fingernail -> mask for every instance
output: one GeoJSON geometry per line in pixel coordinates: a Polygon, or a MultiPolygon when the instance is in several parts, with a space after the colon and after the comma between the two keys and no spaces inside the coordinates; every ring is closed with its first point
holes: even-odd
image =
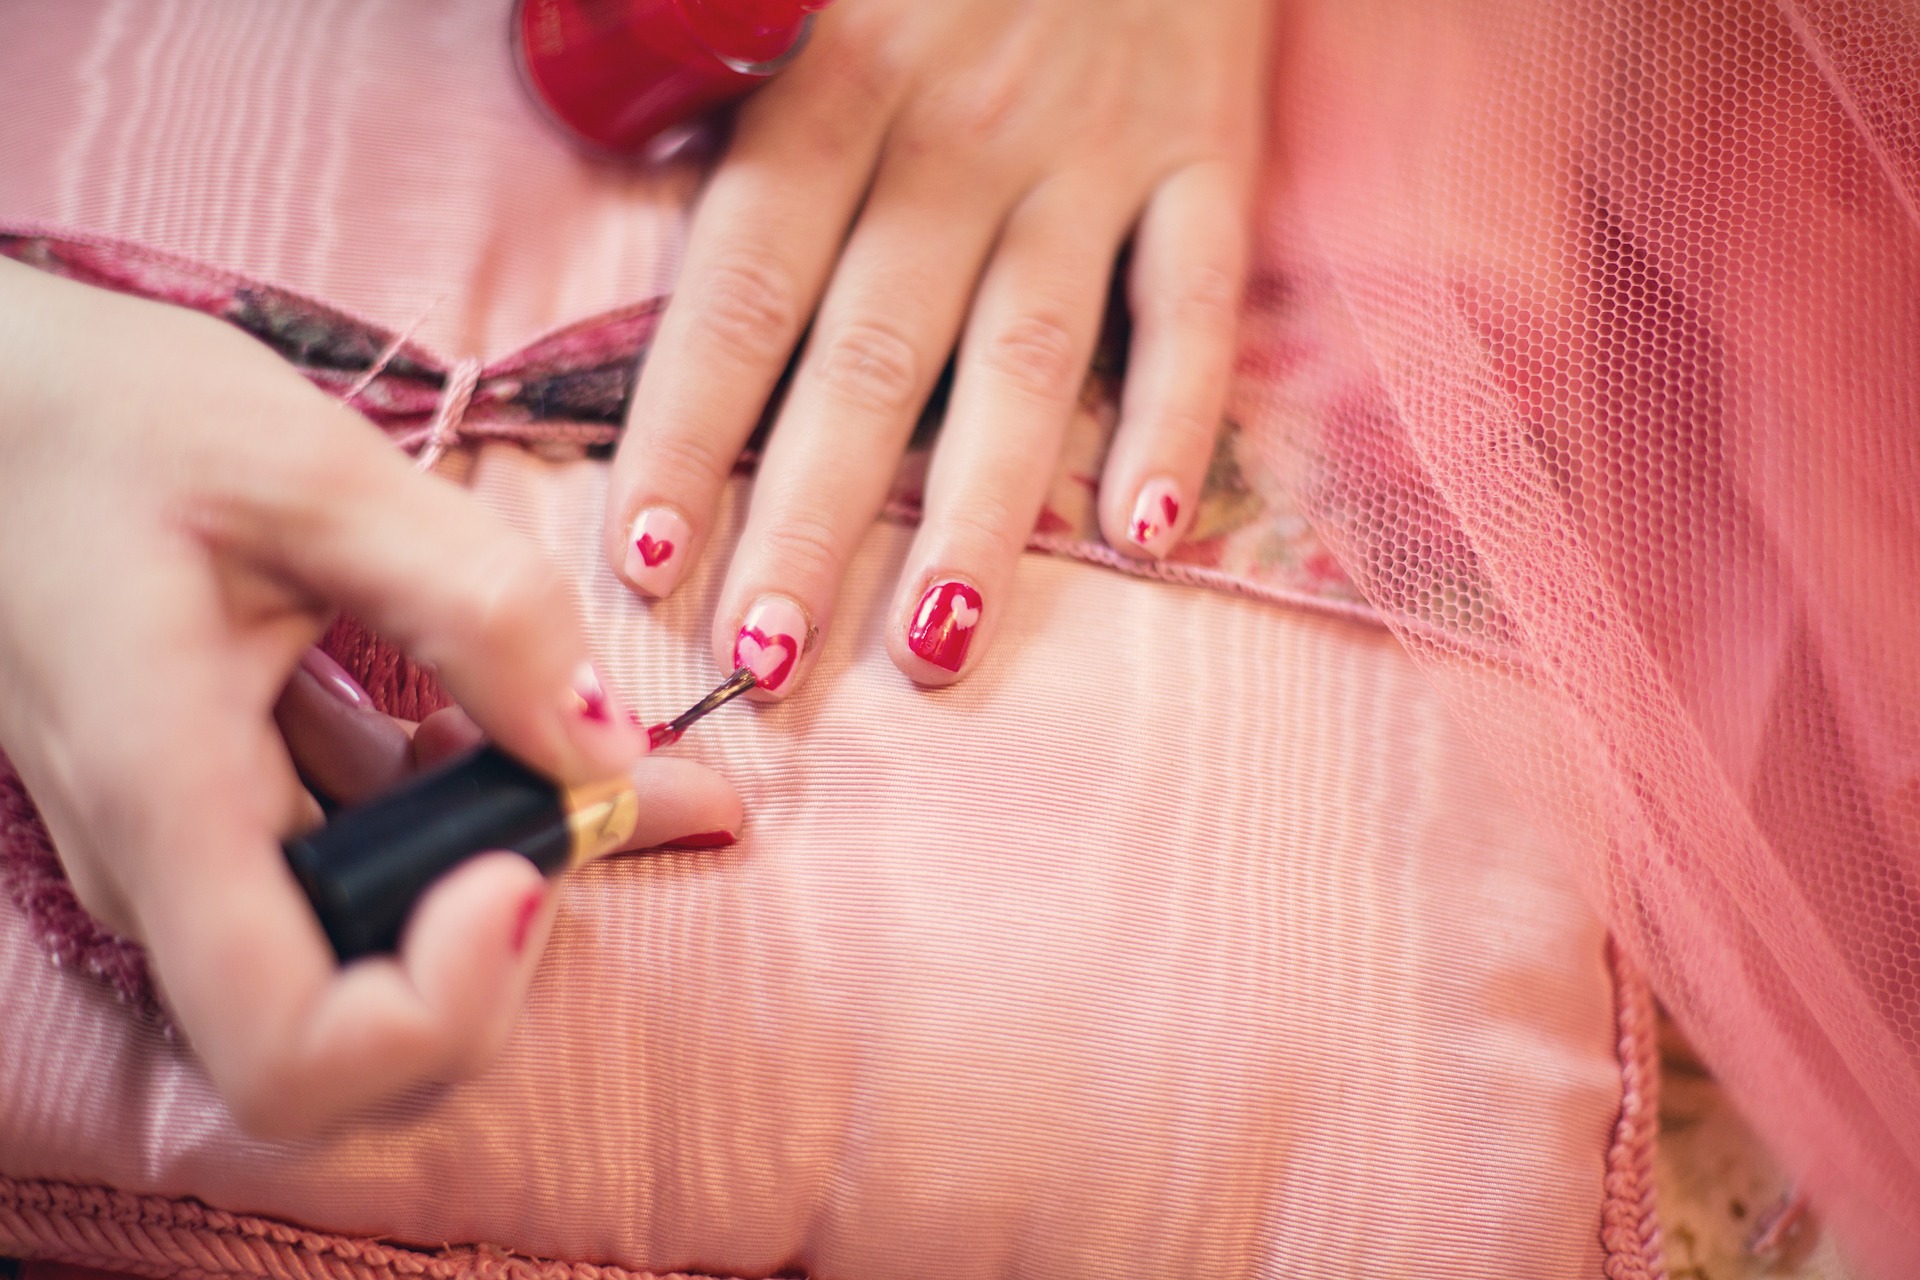
{"type": "Polygon", "coordinates": [[[362,709],[370,709],[373,702],[367,693],[340,664],[318,647],[310,647],[301,658],[299,666],[303,670],[332,695],[349,706],[362,709]]]}
{"type": "Polygon", "coordinates": [[[630,716],[615,703],[595,669],[590,663],[582,662],[575,670],[570,686],[570,700],[574,710],[581,718],[597,725],[614,726],[632,722],[630,716]]]}
{"type": "Polygon", "coordinates": [[[549,888],[544,885],[528,894],[519,907],[510,937],[510,948],[515,956],[523,953],[532,931],[533,924],[546,900],[549,888]]]}
{"type": "Polygon", "coordinates": [[[691,530],[687,521],[676,511],[669,507],[657,506],[644,509],[635,518],[630,528],[625,565],[626,576],[633,585],[653,596],[665,596],[677,582],[691,538],[691,530]]]}
{"type": "Polygon", "coordinates": [[[806,617],[794,602],[784,597],[768,595],[756,600],[746,614],[736,637],[733,653],[734,668],[746,667],[754,673],[758,689],[770,693],[779,691],[790,678],[802,652],[808,632],[806,617]]]}
{"type": "Polygon", "coordinates": [[[911,622],[908,638],[909,648],[923,660],[949,671],[959,671],[963,665],[982,612],[982,596],[973,586],[957,580],[942,580],[931,585],[922,597],[911,622]]]}
{"type": "Polygon", "coordinates": [[[737,843],[738,837],[734,832],[719,830],[684,836],[665,843],[669,847],[688,849],[701,849],[726,847],[737,843]]]}
{"type": "Polygon", "coordinates": [[[1142,488],[1137,498],[1128,528],[1129,539],[1156,559],[1163,558],[1171,551],[1176,540],[1175,532],[1182,509],[1182,497],[1180,487],[1168,478],[1160,477],[1148,481],[1142,488]]]}

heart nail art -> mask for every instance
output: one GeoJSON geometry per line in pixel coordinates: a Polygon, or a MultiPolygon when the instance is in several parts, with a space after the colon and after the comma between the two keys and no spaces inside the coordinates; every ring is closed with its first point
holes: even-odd
{"type": "Polygon", "coordinates": [[[1179,488],[1172,480],[1162,477],[1148,481],[1142,488],[1136,500],[1128,529],[1130,540],[1156,558],[1164,558],[1177,542],[1176,529],[1182,508],[1179,488]]]}
{"type": "Polygon", "coordinates": [[[747,613],[737,634],[733,652],[733,665],[753,671],[759,689],[766,692],[776,692],[786,684],[802,651],[808,629],[805,616],[793,602],[779,596],[767,596],[757,600],[747,613]]]}
{"type": "Polygon", "coordinates": [[[959,671],[963,665],[983,609],[981,594],[969,584],[955,580],[942,580],[931,585],[922,597],[910,623],[908,638],[909,648],[923,660],[949,671],[959,671]]]}
{"type": "Polygon", "coordinates": [[[672,508],[657,506],[644,509],[635,518],[629,531],[629,546],[623,568],[625,576],[634,586],[654,597],[664,596],[673,588],[681,574],[685,557],[681,551],[690,544],[691,530],[686,520],[672,508]]]}
{"type": "Polygon", "coordinates": [[[635,545],[645,566],[649,568],[657,567],[673,554],[675,545],[671,540],[655,539],[650,533],[642,533],[636,541],[635,545]]]}

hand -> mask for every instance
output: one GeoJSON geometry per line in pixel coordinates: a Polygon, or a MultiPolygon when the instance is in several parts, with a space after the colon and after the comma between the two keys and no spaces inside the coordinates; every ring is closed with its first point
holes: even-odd
{"type": "Polygon", "coordinates": [[[1121,420],[1101,482],[1100,517],[1108,541],[1130,555],[1163,557],[1190,521],[1223,406],[1246,250],[1249,187],[1258,143],[1267,0],[838,0],[792,67],[746,103],[697,213],[679,286],[638,384],[612,480],[604,541],[614,570],[641,593],[665,595],[709,536],[718,494],[810,318],[811,336],[760,466],[747,525],[731,566],[712,633],[721,668],[755,664],[771,694],[791,692],[813,652],[808,637],[830,626],[842,572],[881,505],[918,411],[958,338],[958,377],[887,634],[894,662],[922,684],[950,684],[977,662],[997,626],[997,604],[1037,518],[1096,337],[1117,248],[1133,234],[1128,290],[1135,332],[1121,420]]]}
{"type": "MultiPolygon", "coordinates": [[[[307,773],[350,799],[388,783],[412,764],[470,743],[479,731],[456,714],[431,718],[417,733],[366,708],[323,662],[288,680],[337,607],[349,609],[427,663],[495,741],[567,782],[603,778],[635,767],[645,740],[620,714],[593,719],[580,711],[594,677],[570,598],[542,557],[450,484],[417,474],[369,423],[325,397],[259,343],[206,316],[87,288],[0,259],[0,740],[39,805],[79,900],[107,925],[143,943],[175,1018],[243,1124],[262,1132],[302,1131],[408,1084],[477,1070],[505,1037],[546,933],[547,888],[529,862],[509,853],[478,858],[442,880],[420,904],[398,955],[339,967],[277,844],[317,815],[274,722],[277,713],[307,773]]],[[[685,761],[653,760],[637,769],[683,833],[738,828],[739,801],[719,778],[685,761]]]]}

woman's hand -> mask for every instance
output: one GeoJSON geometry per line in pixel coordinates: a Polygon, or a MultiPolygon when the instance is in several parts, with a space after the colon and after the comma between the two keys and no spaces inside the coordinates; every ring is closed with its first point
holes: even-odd
{"type": "MultiPolygon", "coordinates": [[[[336,667],[304,657],[336,608],[348,609],[427,663],[495,741],[558,778],[581,782],[635,769],[645,738],[622,714],[583,714],[600,697],[570,598],[543,558],[454,487],[416,473],[370,424],[322,395],[266,348],[217,320],[96,290],[0,261],[0,740],[40,807],[80,901],[108,925],[144,944],[173,1014],[244,1125],[265,1132],[301,1131],[408,1084],[477,1070],[506,1036],[551,917],[545,883],[527,860],[508,854],[478,858],[439,882],[416,911],[399,955],[340,968],[280,852],[279,840],[318,817],[293,765],[351,799],[478,737],[459,715],[431,717],[417,732],[371,710],[336,667]]],[[[738,827],[739,801],[720,778],[685,761],[637,765],[665,820],[687,823],[652,838],[738,827]]]]}
{"type": "Polygon", "coordinates": [[[616,573],[646,595],[668,593],[710,534],[717,495],[809,321],[804,356],[760,467],[747,526],[733,560],[712,633],[720,666],[753,665],[776,696],[794,688],[812,650],[808,638],[830,625],[841,574],[882,503],[917,414],[957,340],[959,374],[887,634],[894,661],[917,682],[949,684],[977,662],[997,624],[997,603],[1035,523],[1098,330],[1116,250],[1133,234],[1128,288],[1135,334],[1120,424],[1102,480],[1099,516],[1109,542],[1132,555],[1163,557],[1186,528],[1211,453],[1232,357],[1266,50],[1266,0],[837,0],[794,65],[748,102],[698,211],[678,290],[641,376],[611,485],[605,544],[616,573]]]}

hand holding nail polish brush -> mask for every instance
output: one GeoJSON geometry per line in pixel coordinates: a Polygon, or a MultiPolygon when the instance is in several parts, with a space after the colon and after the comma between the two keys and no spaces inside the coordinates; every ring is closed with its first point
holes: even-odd
{"type": "MultiPolygon", "coordinates": [[[[490,849],[520,852],[549,876],[627,847],[640,821],[640,799],[629,778],[567,788],[538,773],[495,746],[488,745],[444,767],[425,773],[387,794],[334,815],[322,828],[284,842],[284,853],[341,961],[394,951],[414,904],[437,878],[465,860],[490,849]]],[[[753,672],[741,669],[680,716],[648,729],[650,745],[656,749],[675,742],[694,722],[754,687],[753,672]]]]}

